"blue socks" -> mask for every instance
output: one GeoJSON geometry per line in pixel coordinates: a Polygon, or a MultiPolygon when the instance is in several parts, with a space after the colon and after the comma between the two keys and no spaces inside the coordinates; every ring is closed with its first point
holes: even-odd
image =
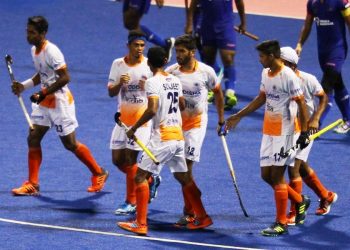
{"type": "Polygon", "coordinates": [[[342,115],[343,119],[343,120],[348,121],[350,120],[350,109],[349,105],[350,105],[349,99],[349,95],[347,90],[345,87],[340,90],[335,90],[335,100],[338,107],[342,115]]]}
{"type": "Polygon", "coordinates": [[[147,40],[148,41],[152,43],[161,47],[165,48],[167,45],[166,41],[150,30],[150,29],[143,25],[140,25],[140,27],[142,31],[145,35],[147,40]]]}
{"type": "Polygon", "coordinates": [[[224,69],[225,88],[226,90],[230,89],[233,90],[235,89],[236,79],[236,71],[234,65],[230,65],[232,66],[225,66],[224,69]]]}

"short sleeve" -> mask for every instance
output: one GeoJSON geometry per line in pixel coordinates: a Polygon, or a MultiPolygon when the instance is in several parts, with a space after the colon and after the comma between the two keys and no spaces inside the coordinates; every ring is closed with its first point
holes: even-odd
{"type": "Polygon", "coordinates": [[[57,46],[53,45],[48,49],[47,54],[49,67],[56,71],[66,66],[65,60],[63,55],[59,48],[57,46]]]}

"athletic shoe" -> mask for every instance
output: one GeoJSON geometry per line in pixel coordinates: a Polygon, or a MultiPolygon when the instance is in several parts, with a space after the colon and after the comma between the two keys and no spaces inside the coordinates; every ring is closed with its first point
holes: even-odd
{"type": "Polygon", "coordinates": [[[148,227],[147,225],[143,225],[139,224],[135,219],[135,221],[129,222],[118,222],[117,225],[121,228],[128,231],[132,232],[139,235],[146,235],[148,231],[148,227]]]}
{"type": "Polygon", "coordinates": [[[100,192],[103,188],[107,179],[108,179],[109,174],[107,170],[102,169],[103,172],[100,175],[94,176],[94,174],[91,178],[92,185],[86,190],[89,192],[100,192]]]}
{"type": "Polygon", "coordinates": [[[303,200],[302,201],[301,203],[297,203],[296,206],[296,214],[295,223],[296,225],[303,224],[305,220],[307,212],[308,207],[309,208],[311,201],[309,197],[305,195],[302,195],[303,200]]]}
{"type": "Polygon", "coordinates": [[[195,219],[194,215],[184,215],[173,225],[176,227],[185,227],[190,223],[194,222],[195,220],[195,219]]]}
{"type": "Polygon", "coordinates": [[[337,201],[338,197],[338,195],[334,192],[329,192],[328,194],[328,198],[326,199],[320,199],[319,207],[318,207],[316,211],[316,215],[325,215],[329,213],[331,208],[331,205],[335,203],[337,201]]]}
{"type": "Polygon", "coordinates": [[[22,185],[22,186],[18,188],[12,189],[12,194],[15,196],[35,196],[40,194],[39,192],[40,190],[39,185],[33,184],[28,181],[25,181],[22,185]]]}
{"type": "Polygon", "coordinates": [[[296,214],[295,212],[289,212],[287,216],[287,225],[290,226],[295,226],[295,222],[296,214]]]}
{"type": "Polygon", "coordinates": [[[235,97],[235,93],[230,91],[225,94],[225,104],[224,109],[227,111],[231,110],[237,103],[238,101],[236,95],[235,97]]]}
{"type": "Polygon", "coordinates": [[[208,227],[213,224],[212,220],[208,214],[207,216],[201,219],[200,218],[196,218],[191,222],[186,225],[186,228],[192,230],[200,229],[208,227]]]}
{"type": "Polygon", "coordinates": [[[345,122],[337,127],[337,128],[334,129],[334,132],[340,134],[345,134],[349,132],[350,130],[350,121],[346,121],[348,122],[345,122]]]}
{"type": "Polygon", "coordinates": [[[275,237],[284,234],[288,233],[288,226],[286,224],[282,224],[278,222],[276,222],[269,227],[261,231],[261,234],[264,236],[275,237]]]}
{"type": "Polygon", "coordinates": [[[174,48],[175,42],[175,38],[173,37],[169,37],[171,38],[167,38],[166,41],[166,47],[164,49],[166,50],[167,54],[167,58],[168,58],[167,62],[170,62],[172,55],[172,49],[174,48]]]}
{"type": "Polygon", "coordinates": [[[131,215],[136,213],[136,205],[133,205],[127,202],[124,202],[126,203],[120,205],[115,211],[115,215],[131,215]]]}
{"type": "Polygon", "coordinates": [[[208,93],[207,100],[209,104],[212,104],[214,101],[214,92],[210,90],[209,92],[208,90],[208,93]]]}
{"type": "Polygon", "coordinates": [[[161,182],[161,176],[159,175],[153,174],[152,177],[152,181],[149,185],[149,191],[150,189],[149,198],[149,202],[150,204],[153,200],[153,199],[157,197],[158,190],[157,192],[157,190],[161,182]]]}

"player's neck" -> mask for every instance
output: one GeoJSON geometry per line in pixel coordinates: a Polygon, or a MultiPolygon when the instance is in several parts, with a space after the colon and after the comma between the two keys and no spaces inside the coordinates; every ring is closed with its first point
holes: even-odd
{"type": "Polygon", "coordinates": [[[273,74],[280,71],[282,69],[283,65],[283,63],[279,60],[275,60],[272,64],[270,68],[270,72],[273,74]]]}
{"type": "Polygon", "coordinates": [[[130,54],[125,57],[125,62],[130,65],[135,65],[141,63],[143,59],[143,56],[137,57],[131,56],[130,54]]]}
{"type": "Polygon", "coordinates": [[[43,39],[37,44],[34,45],[36,49],[36,52],[37,54],[40,53],[40,52],[44,47],[47,42],[47,41],[45,38],[43,39]]]}
{"type": "Polygon", "coordinates": [[[196,70],[197,64],[197,60],[193,58],[193,59],[190,60],[186,65],[182,65],[180,68],[181,71],[190,72],[194,72],[196,70]]]}
{"type": "Polygon", "coordinates": [[[152,71],[154,76],[158,74],[163,75],[167,75],[169,74],[165,72],[163,68],[151,68],[151,72],[152,71]]]}

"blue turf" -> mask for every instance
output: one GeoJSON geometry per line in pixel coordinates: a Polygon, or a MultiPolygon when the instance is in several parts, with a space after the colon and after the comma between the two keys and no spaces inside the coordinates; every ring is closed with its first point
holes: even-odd
{"type": "MultiPolygon", "coordinates": [[[[27,178],[27,148],[26,143],[27,127],[16,98],[10,93],[9,78],[4,64],[0,69],[0,100],[2,123],[0,131],[0,164],[2,168],[0,183],[0,218],[110,232],[125,233],[116,226],[115,221],[128,218],[114,216],[113,211],[124,200],[125,180],[123,175],[112,166],[109,139],[113,126],[114,100],[108,97],[106,85],[112,60],[125,54],[126,32],[122,25],[121,4],[103,0],[76,0],[72,1],[54,0],[1,0],[0,4],[1,24],[0,43],[1,55],[11,54],[14,59],[13,69],[17,79],[24,80],[34,73],[30,55],[30,48],[25,39],[26,18],[31,15],[44,14],[50,22],[48,38],[62,49],[67,61],[72,80],[70,86],[76,101],[77,115],[80,126],[77,131],[77,138],[88,145],[100,164],[110,171],[110,177],[104,192],[94,195],[86,192],[90,176],[86,168],[70,153],[64,150],[53,130],[49,132],[43,142],[43,163],[41,173],[41,183],[42,197],[12,197],[9,191],[27,178]]],[[[316,142],[310,157],[310,162],[326,186],[338,193],[339,199],[329,215],[320,217],[313,215],[318,203],[315,195],[305,186],[305,193],[311,196],[312,201],[309,214],[304,226],[290,228],[289,235],[273,239],[260,236],[259,231],[274,221],[273,191],[260,179],[259,157],[262,117],[262,109],[243,120],[236,130],[228,135],[227,139],[242,198],[250,218],[245,218],[240,210],[220,141],[215,132],[217,117],[214,107],[210,106],[210,120],[200,163],[194,167],[194,176],[203,194],[202,199],[215,224],[207,230],[192,232],[174,229],[171,224],[180,217],[182,209],[181,189],[165,167],[162,174],[163,179],[158,197],[149,207],[150,237],[155,237],[245,247],[254,247],[272,249],[346,249],[350,247],[349,223],[350,219],[349,156],[350,137],[328,133],[316,142]]],[[[201,249],[204,247],[127,238],[38,228],[0,222],[1,249],[201,249]]],[[[238,51],[236,62],[238,83],[237,88],[239,103],[237,108],[241,108],[258,93],[261,69],[254,47],[257,43],[244,37],[238,37],[238,51]]],[[[303,21],[287,19],[248,15],[248,29],[260,36],[261,40],[276,38],[280,40],[282,45],[295,45],[303,21]]],[[[143,19],[144,23],[164,37],[182,34],[185,10],[178,8],[165,8],[159,11],[156,7],[151,7],[149,14],[143,19]]],[[[321,73],[317,61],[315,35],[314,31],[304,48],[300,64],[301,68],[320,77],[321,73]]],[[[327,125],[341,116],[335,107],[326,120],[327,125]]],[[[349,87],[349,62],[344,65],[344,79],[349,87]]],[[[28,108],[31,90],[23,95],[28,108]]]]}

